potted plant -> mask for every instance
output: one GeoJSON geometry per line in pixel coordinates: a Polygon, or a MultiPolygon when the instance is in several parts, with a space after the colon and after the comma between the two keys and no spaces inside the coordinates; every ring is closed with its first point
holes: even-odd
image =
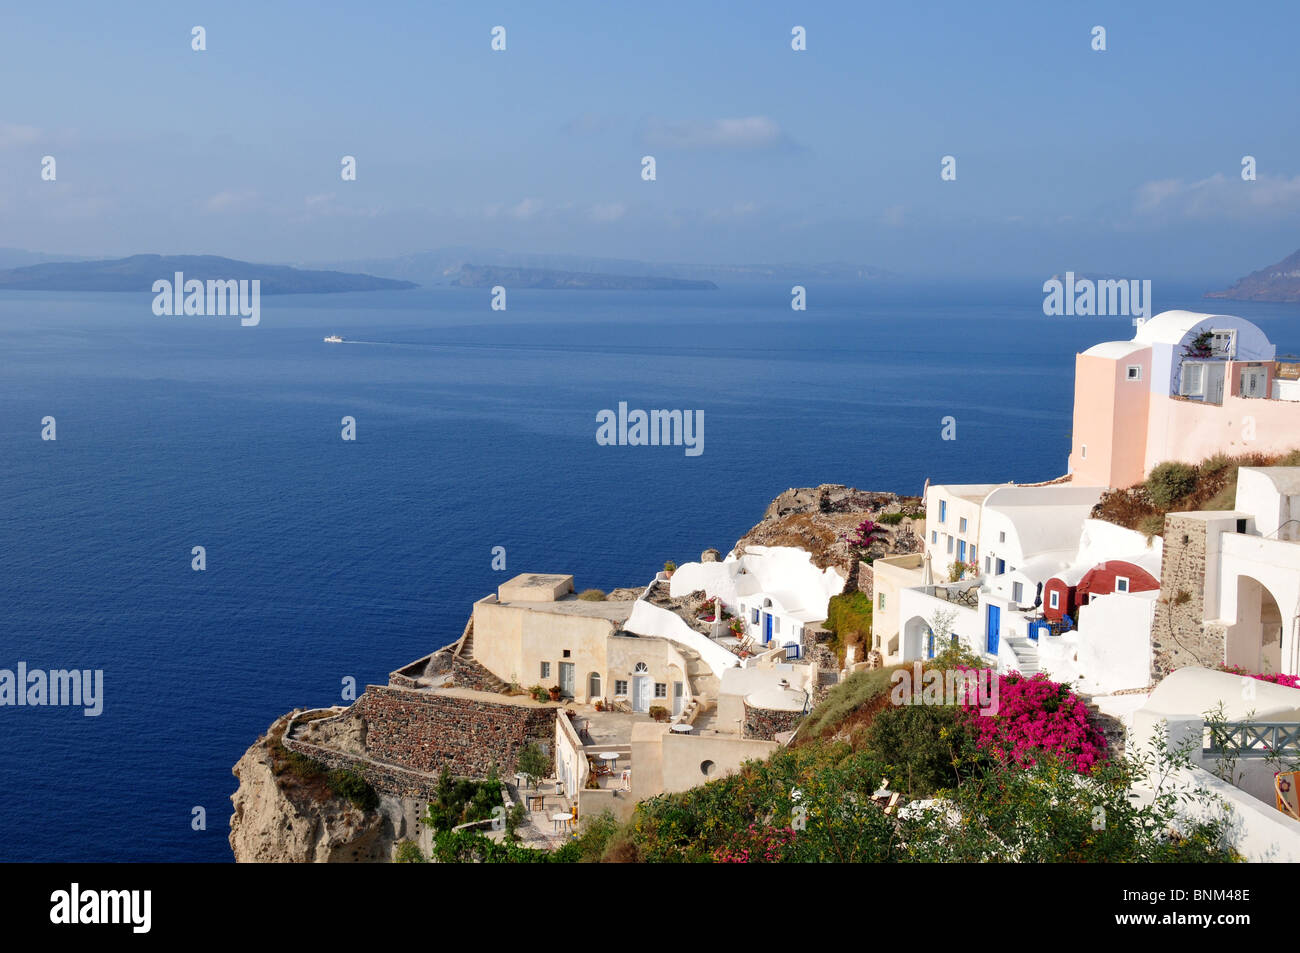
{"type": "Polygon", "coordinates": [[[663,706],[654,705],[649,708],[648,713],[655,721],[659,722],[666,721],[669,716],[668,710],[663,706]]]}
{"type": "Polygon", "coordinates": [[[671,578],[678,567],[674,561],[670,560],[665,562],[664,567],[664,571],[666,578],[671,578]]]}
{"type": "Polygon", "coordinates": [[[549,697],[551,701],[555,701],[557,702],[561,700],[563,696],[563,691],[562,687],[558,685],[554,685],[549,690],[549,697]]]}

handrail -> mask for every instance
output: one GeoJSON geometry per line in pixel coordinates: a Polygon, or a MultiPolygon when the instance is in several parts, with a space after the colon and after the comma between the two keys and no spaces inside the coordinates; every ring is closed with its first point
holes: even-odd
{"type": "Polygon", "coordinates": [[[1206,724],[1209,738],[1203,749],[1206,754],[1233,754],[1244,757],[1270,757],[1284,751],[1300,754],[1300,722],[1228,722],[1219,724],[1206,724]]]}

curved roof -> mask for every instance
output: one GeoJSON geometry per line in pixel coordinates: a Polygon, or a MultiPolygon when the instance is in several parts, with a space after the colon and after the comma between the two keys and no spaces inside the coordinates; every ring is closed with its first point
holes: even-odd
{"type": "Polygon", "coordinates": [[[1227,323],[1229,327],[1247,326],[1259,331],[1257,327],[1250,322],[1233,315],[1203,313],[1180,310],[1173,310],[1163,312],[1146,321],[1136,331],[1133,341],[1148,344],[1160,343],[1169,344],[1179,344],[1188,333],[1199,324],[1210,319],[1227,323]]]}
{"type": "Polygon", "coordinates": [[[1124,358],[1137,351],[1146,349],[1150,345],[1136,341],[1111,341],[1097,344],[1080,353],[1084,356],[1093,356],[1114,359],[1124,358]]]}

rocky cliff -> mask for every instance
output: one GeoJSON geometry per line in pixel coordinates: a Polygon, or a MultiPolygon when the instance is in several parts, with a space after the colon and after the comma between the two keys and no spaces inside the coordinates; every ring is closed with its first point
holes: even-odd
{"type": "Polygon", "coordinates": [[[232,799],[234,810],[230,823],[229,842],[237,862],[385,862],[391,859],[393,845],[401,839],[420,839],[418,819],[425,805],[414,800],[380,797],[378,807],[366,811],[330,791],[319,779],[301,778],[286,768],[284,750],[278,743],[292,712],[274,721],[267,734],[252,745],[232,768],[240,784],[232,799]]]}

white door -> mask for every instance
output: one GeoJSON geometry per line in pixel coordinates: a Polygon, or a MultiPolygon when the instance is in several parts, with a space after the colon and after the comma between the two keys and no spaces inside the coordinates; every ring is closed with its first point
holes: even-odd
{"type": "Polygon", "coordinates": [[[575,687],[575,668],[574,663],[566,662],[560,662],[559,666],[560,682],[559,682],[563,695],[568,698],[574,697],[575,687]]]}
{"type": "Polygon", "coordinates": [[[648,711],[649,704],[650,680],[648,676],[634,676],[633,681],[633,711],[644,712],[648,711]]]}
{"type": "Polygon", "coordinates": [[[672,714],[675,717],[681,714],[683,705],[683,683],[676,680],[673,684],[673,703],[672,714]]]}

